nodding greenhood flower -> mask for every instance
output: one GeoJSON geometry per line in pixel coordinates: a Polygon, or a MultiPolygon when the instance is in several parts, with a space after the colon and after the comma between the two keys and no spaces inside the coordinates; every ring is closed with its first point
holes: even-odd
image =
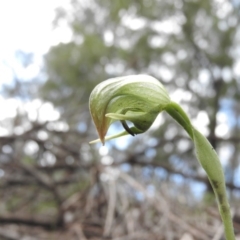
{"type": "Polygon", "coordinates": [[[156,79],[147,75],[132,75],[130,76],[113,78],[100,83],[93,90],[90,96],[89,106],[92,117],[99,135],[100,139],[90,142],[92,143],[100,141],[104,144],[105,140],[111,139],[129,134],[133,135],[142,133],[149,129],[157,116],[170,101],[169,95],[161,83],[156,79]],[[125,131],[112,136],[105,137],[110,125],[117,120],[121,121],[125,131]],[[132,121],[133,125],[130,129],[125,121],[132,121]]]}
{"type": "Polygon", "coordinates": [[[225,187],[225,180],[221,165],[217,155],[213,148],[206,138],[198,131],[193,127],[189,118],[180,105],[171,101],[167,92],[161,83],[153,77],[145,75],[134,75],[130,76],[115,78],[104,81],[95,87],[90,96],[90,111],[98,132],[100,139],[90,142],[92,143],[100,141],[104,144],[104,141],[110,139],[129,134],[133,135],[145,132],[152,124],[159,113],[164,110],[178,122],[186,131],[193,142],[196,149],[196,154],[200,163],[206,172],[214,191],[218,204],[219,209],[224,225],[226,239],[231,240],[235,240],[230,210],[225,187]],[[125,131],[109,137],[105,137],[109,127],[113,122],[118,120],[121,121],[125,131]],[[132,122],[133,126],[129,128],[126,121],[132,122]]]}

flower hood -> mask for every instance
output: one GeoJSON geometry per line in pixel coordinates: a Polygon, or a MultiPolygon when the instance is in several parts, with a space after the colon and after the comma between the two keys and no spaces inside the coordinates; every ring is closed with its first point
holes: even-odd
{"type": "Polygon", "coordinates": [[[146,131],[152,124],[157,116],[170,101],[169,95],[161,83],[156,79],[147,75],[129,75],[131,76],[120,77],[109,79],[98,84],[93,90],[90,96],[89,105],[91,115],[99,135],[100,140],[104,145],[104,141],[110,139],[128,134],[135,135],[146,131]],[[122,132],[119,134],[105,138],[107,132],[110,125],[117,120],[121,121],[126,131],[122,132]],[[133,123],[133,127],[129,128],[126,121],[130,121],[133,123]]]}

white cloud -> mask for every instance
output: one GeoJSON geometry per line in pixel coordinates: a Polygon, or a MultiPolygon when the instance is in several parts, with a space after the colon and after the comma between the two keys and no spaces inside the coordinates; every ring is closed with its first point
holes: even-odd
{"type": "Polygon", "coordinates": [[[0,25],[1,39],[0,50],[8,51],[10,49],[16,49],[20,48],[26,51],[41,53],[46,52],[49,47],[49,43],[51,38],[52,26],[52,22],[54,18],[55,14],[54,10],[59,6],[64,6],[70,1],[66,0],[53,0],[49,1],[43,0],[42,1],[38,0],[33,1],[31,0],[10,0],[6,1],[0,1],[0,25]]]}
{"type": "Polygon", "coordinates": [[[34,0],[36,1],[28,0],[10,0],[6,1],[0,1],[0,37],[1,35],[0,44],[0,80],[1,78],[0,89],[2,84],[11,84],[12,80],[12,67],[20,79],[25,80],[31,79],[37,76],[42,66],[42,57],[49,49],[53,45],[55,45],[61,42],[68,42],[72,36],[70,28],[62,26],[53,30],[52,22],[55,16],[55,9],[60,6],[64,7],[69,5],[70,0],[53,0],[49,1],[45,0],[34,0]],[[19,64],[15,58],[15,53],[17,50],[21,50],[25,52],[30,52],[34,54],[34,62],[26,69],[21,69],[19,64]]]}

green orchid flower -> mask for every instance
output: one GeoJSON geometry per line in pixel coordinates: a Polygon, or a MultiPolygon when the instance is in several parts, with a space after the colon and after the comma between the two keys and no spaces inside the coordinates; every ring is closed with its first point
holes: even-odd
{"type": "Polygon", "coordinates": [[[101,141],[103,144],[107,140],[115,138],[129,134],[134,135],[142,133],[148,130],[160,112],[165,111],[177,121],[186,131],[193,142],[196,150],[196,155],[199,162],[205,171],[208,177],[212,187],[218,204],[219,210],[224,225],[226,240],[235,240],[234,234],[230,210],[225,187],[225,179],[220,161],[216,153],[207,139],[198,131],[193,127],[189,118],[182,108],[176,103],[171,101],[169,96],[163,85],[156,79],[147,75],[134,75],[130,76],[115,78],[104,81],[95,87],[90,96],[89,106],[91,114],[100,138],[90,143],[101,141]],[[106,136],[109,126],[115,121],[120,121],[125,131],[119,133],[111,136],[106,136]],[[133,126],[129,128],[127,121],[133,122],[133,126]]]}
{"type": "Polygon", "coordinates": [[[110,139],[129,134],[133,135],[142,133],[149,129],[157,116],[167,105],[170,101],[169,95],[161,83],[156,79],[150,76],[144,75],[134,75],[130,76],[122,77],[106,80],[95,87],[90,96],[90,100],[89,105],[91,114],[100,138],[100,139],[93,141],[92,143],[96,142],[100,140],[104,144],[105,141],[110,139]],[[105,138],[107,131],[112,123],[118,120],[121,122],[125,130],[117,135],[110,136],[105,138]],[[129,128],[126,122],[127,121],[133,122],[133,127],[129,128]]]}

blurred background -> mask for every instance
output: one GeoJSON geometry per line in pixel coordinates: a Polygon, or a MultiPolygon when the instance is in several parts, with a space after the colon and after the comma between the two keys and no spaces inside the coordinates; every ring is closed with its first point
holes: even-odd
{"type": "MultiPolygon", "coordinates": [[[[53,0],[49,1],[9,0],[0,2],[0,199],[0,239],[20,240],[67,239],[95,240],[104,239],[124,240],[139,239],[224,240],[221,222],[211,187],[194,154],[193,145],[184,131],[165,113],[161,113],[148,132],[135,137],[129,136],[110,141],[104,147],[99,144],[89,146],[89,142],[98,137],[88,109],[88,101],[91,90],[101,81],[114,77],[142,73],[152,75],[164,84],[172,99],[180,104],[189,115],[195,125],[210,141],[218,153],[224,168],[236,235],[240,234],[240,45],[240,0],[134,0],[130,1],[116,0],[53,0]]],[[[116,123],[108,132],[112,134],[122,130],[122,125],[116,123]]]]}

